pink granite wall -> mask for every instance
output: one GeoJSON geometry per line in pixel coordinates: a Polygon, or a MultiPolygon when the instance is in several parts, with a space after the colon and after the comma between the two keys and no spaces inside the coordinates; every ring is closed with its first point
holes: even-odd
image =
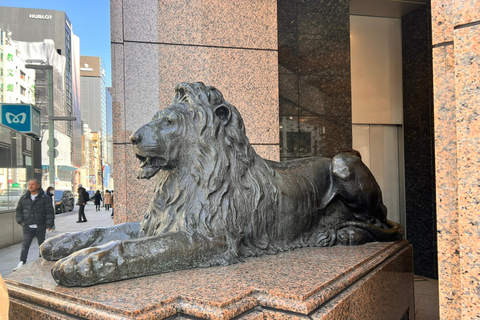
{"type": "Polygon", "coordinates": [[[196,1],[111,0],[111,21],[114,147],[115,206],[115,223],[141,219],[151,196],[153,181],[136,180],[137,161],[134,156],[128,136],[151,118],[158,109],[168,106],[172,100],[176,83],[200,81],[218,88],[227,100],[238,108],[245,120],[247,135],[259,154],[267,158],[278,160],[278,129],[278,73],[276,12],[277,2],[273,0],[258,0],[233,2],[214,0],[196,1]]]}
{"type": "Polygon", "coordinates": [[[465,1],[433,0],[432,5],[432,24],[435,113],[437,211],[439,281],[440,319],[480,319],[480,277],[479,273],[480,259],[480,238],[479,225],[480,203],[480,174],[478,169],[480,165],[480,66],[480,5],[474,1],[465,1]]]}

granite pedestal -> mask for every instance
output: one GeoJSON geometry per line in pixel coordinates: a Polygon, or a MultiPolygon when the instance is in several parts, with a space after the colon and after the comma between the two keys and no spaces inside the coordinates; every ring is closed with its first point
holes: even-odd
{"type": "Polygon", "coordinates": [[[56,285],[49,272],[54,263],[39,259],[5,278],[11,302],[10,312],[12,320],[19,319],[207,319],[305,319],[414,319],[412,249],[406,240],[386,243],[373,243],[350,247],[306,248],[258,258],[247,259],[245,263],[223,267],[185,270],[88,287],[70,288],[56,285]]]}

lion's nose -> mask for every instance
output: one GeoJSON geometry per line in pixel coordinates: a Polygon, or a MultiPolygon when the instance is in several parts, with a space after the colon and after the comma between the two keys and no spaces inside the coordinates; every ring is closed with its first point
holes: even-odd
{"type": "Polygon", "coordinates": [[[129,137],[133,145],[136,145],[140,143],[141,141],[141,134],[139,134],[136,132],[134,133],[129,137]]]}

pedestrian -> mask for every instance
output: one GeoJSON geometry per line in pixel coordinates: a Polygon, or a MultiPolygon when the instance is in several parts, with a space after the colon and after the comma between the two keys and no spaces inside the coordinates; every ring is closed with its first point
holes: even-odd
{"type": "Polygon", "coordinates": [[[107,189],[105,192],[104,200],[105,208],[106,211],[109,211],[111,204],[111,194],[109,190],[107,189]]]}
{"type": "Polygon", "coordinates": [[[21,268],[26,264],[29,248],[34,237],[36,237],[39,246],[45,241],[46,230],[50,231],[54,224],[55,215],[51,200],[44,192],[37,179],[30,179],[27,192],[19,200],[16,209],[16,220],[18,224],[22,225],[23,231],[22,247],[20,257],[20,261],[16,268],[12,269],[15,271],[21,268]]]}
{"type": "MultiPolygon", "coordinates": [[[[52,202],[52,205],[54,209],[54,214],[55,212],[55,199],[54,194],[55,196],[55,191],[54,187],[50,186],[49,186],[46,191],[46,193],[50,198],[52,202]]],[[[51,229],[52,231],[52,232],[56,230],[55,225],[53,225],[51,229]]]]}
{"type": "Polygon", "coordinates": [[[111,198],[111,206],[112,210],[111,217],[113,220],[114,216],[114,200],[113,189],[110,194],[111,198]]]}
{"type": "Polygon", "coordinates": [[[82,184],[79,184],[78,187],[78,196],[77,205],[79,206],[78,217],[77,223],[87,222],[86,216],[85,215],[84,210],[86,203],[86,192],[85,188],[83,188],[82,184]]]}
{"type": "Polygon", "coordinates": [[[101,202],[102,200],[102,196],[100,192],[100,190],[97,190],[94,196],[94,203],[96,207],[96,211],[100,211],[101,202]]]}

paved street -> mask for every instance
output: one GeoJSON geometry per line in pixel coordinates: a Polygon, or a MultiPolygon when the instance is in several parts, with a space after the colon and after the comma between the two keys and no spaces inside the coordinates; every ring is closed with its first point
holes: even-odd
{"type": "MultiPolygon", "coordinates": [[[[113,220],[110,216],[111,212],[107,212],[103,207],[100,211],[95,211],[95,205],[90,201],[85,208],[85,214],[88,221],[85,223],[76,223],[78,216],[78,206],[71,212],[57,214],[55,220],[56,230],[53,232],[47,232],[47,238],[57,235],[64,232],[72,232],[79,231],[94,227],[104,227],[114,225],[113,220]]],[[[0,250],[0,274],[4,277],[13,272],[13,268],[17,266],[19,260],[21,248],[21,243],[20,243],[1,249],[0,250]]],[[[38,248],[37,239],[34,238],[29,251],[27,263],[28,264],[37,259],[39,251],[38,248]]]]}

